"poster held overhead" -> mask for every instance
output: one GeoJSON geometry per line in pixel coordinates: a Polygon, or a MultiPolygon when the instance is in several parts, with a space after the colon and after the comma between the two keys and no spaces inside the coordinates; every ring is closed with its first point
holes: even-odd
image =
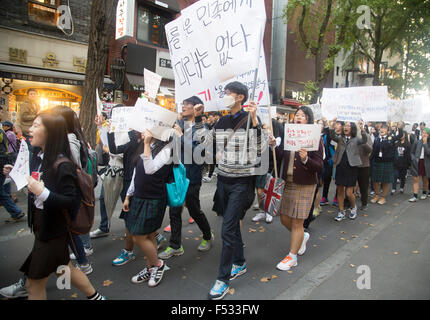
{"type": "Polygon", "coordinates": [[[144,67],[144,79],[145,91],[148,92],[149,97],[155,99],[159,89],[161,83],[162,77],[156,73],[152,72],[144,67]]]}

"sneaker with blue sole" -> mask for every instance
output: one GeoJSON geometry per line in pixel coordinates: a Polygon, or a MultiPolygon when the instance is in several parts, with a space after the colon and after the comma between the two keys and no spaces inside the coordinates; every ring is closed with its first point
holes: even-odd
{"type": "Polygon", "coordinates": [[[208,295],[208,299],[211,300],[220,300],[224,298],[229,289],[228,285],[222,281],[218,280],[217,279],[214,285],[208,295]]]}
{"type": "Polygon", "coordinates": [[[245,263],[241,266],[233,264],[231,273],[230,280],[233,280],[239,276],[245,273],[246,273],[247,269],[246,268],[246,263],[245,263]]]}
{"type": "Polygon", "coordinates": [[[125,264],[135,259],[135,255],[133,251],[128,251],[124,249],[123,249],[121,253],[117,258],[113,260],[112,264],[115,266],[120,266],[125,264]]]}

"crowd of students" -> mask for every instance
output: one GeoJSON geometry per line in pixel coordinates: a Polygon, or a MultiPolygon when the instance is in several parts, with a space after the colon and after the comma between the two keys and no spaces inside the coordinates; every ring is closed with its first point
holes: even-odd
{"type": "MultiPolygon", "coordinates": [[[[217,183],[213,209],[222,219],[220,239],[222,246],[218,274],[208,294],[209,299],[218,300],[224,297],[232,280],[246,273],[247,267],[241,231],[241,222],[257,197],[257,207],[261,201],[267,173],[272,172],[274,167],[281,168],[281,177],[285,182],[279,211],[281,224],[289,231],[289,248],[285,248],[286,256],[273,266],[284,272],[298,265],[298,257],[306,252],[306,245],[310,238],[308,227],[321,206],[329,204],[328,195],[332,179],[337,187],[333,204],[340,208],[335,220],[356,219],[359,213],[368,209],[369,186],[372,197],[369,202],[385,205],[390,186],[392,195],[397,191],[398,180],[403,194],[407,173],[412,174],[414,195],[409,201],[427,198],[430,173],[430,157],[429,130],[423,122],[408,135],[402,121],[395,124],[332,121],[320,120],[321,138],[317,151],[301,149],[295,152],[284,149],[283,125],[272,119],[272,131],[263,125],[257,115],[257,105],[251,101],[245,112],[244,104],[248,99],[248,88],[240,82],[232,82],[225,87],[224,106],[230,113],[225,116],[215,114],[205,115],[203,102],[195,95],[183,101],[181,113],[169,139],[165,142],[154,138],[149,130],[143,132],[129,131],[129,142],[118,144],[114,133],[107,133],[108,144],[104,146],[99,137],[99,164],[107,167],[99,174],[103,184],[100,196],[101,223],[91,234],[79,235],[69,234],[64,211],[73,218],[82,196],[77,183],[76,169],[88,168],[89,150],[76,115],[70,108],[60,106],[37,114],[28,133],[28,142],[32,151],[30,167],[39,179],[28,177],[28,224],[35,236],[34,246],[21,268],[24,276],[19,282],[0,290],[1,294],[10,298],[28,295],[29,299],[46,299],[46,284],[48,277],[62,265],[70,267],[72,283],[90,299],[104,299],[91,284],[87,276],[94,270],[86,257],[94,252],[91,239],[109,235],[111,214],[107,214],[105,203],[108,177],[118,176],[121,184],[118,194],[123,203],[120,218],[124,220],[125,242],[123,251],[111,261],[114,266],[121,266],[135,259],[134,247],[139,248],[147,258],[142,270],[131,278],[131,282],[136,284],[147,282],[149,287],[155,287],[162,281],[166,267],[165,260],[184,253],[182,242],[182,207],[169,207],[170,231],[169,245],[164,251],[158,252],[163,235],[159,233],[167,207],[167,195],[166,184],[171,181],[174,163],[183,162],[189,183],[184,205],[204,236],[197,250],[210,251],[216,238],[200,204],[200,190],[203,182],[209,182],[216,172],[217,183]],[[200,151],[203,158],[216,161],[200,162],[194,157],[200,151]],[[269,164],[262,172],[262,163],[267,152],[269,164]],[[69,159],[56,167],[57,160],[62,158],[69,159]],[[238,150],[244,151],[245,157],[237,156],[238,150]],[[422,180],[422,194],[419,199],[419,185],[422,180]],[[356,205],[359,191],[361,206],[356,205]],[[206,164],[208,175],[202,175],[206,164]],[[75,259],[78,263],[74,266],[70,261],[75,259]],[[184,150],[192,150],[192,157],[184,150]]],[[[315,123],[312,109],[302,105],[294,114],[293,123],[305,125],[315,123]]],[[[251,220],[273,222],[273,216],[261,209],[251,220]]],[[[104,116],[96,116],[96,123],[100,130],[105,126],[109,132],[109,122],[104,116]]],[[[8,176],[12,166],[5,161],[3,171],[4,177],[8,176]]]]}

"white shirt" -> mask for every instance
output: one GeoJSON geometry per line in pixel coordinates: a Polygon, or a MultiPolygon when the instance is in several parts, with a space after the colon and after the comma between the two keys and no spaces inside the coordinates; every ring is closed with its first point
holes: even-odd
{"type": "MultiPolygon", "coordinates": [[[[35,196],[35,199],[34,204],[36,208],[42,210],[44,209],[43,202],[45,202],[48,198],[50,194],[50,191],[45,187],[43,191],[39,196],[35,196]]],[[[43,161],[43,153],[39,153],[38,155],[43,161]]],[[[39,172],[41,168],[41,164],[38,169],[39,172]]]]}
{"type": "MultiPolygon", "coordinates": [[[[144,165],[145,173],[151,175],[156,172],[166,164],[167,164],[170,159],[171,149],[172,149],[171,144],[168,144],[158,153],[154,159],[143,154],[140,155],[144,165]]],[[[127,192],[127,196],[132,196],[135,190],[134,186],[134,182],[136,171],[134,168],[132,180],[129,188],[127,192]]],[[[151,148],[153,145],[151,143],[151,148]]]]}

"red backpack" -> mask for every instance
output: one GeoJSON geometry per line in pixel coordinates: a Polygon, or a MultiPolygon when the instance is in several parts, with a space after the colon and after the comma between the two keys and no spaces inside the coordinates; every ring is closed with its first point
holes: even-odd
{"type": "MultiPolygon", "coordinates": [[[[93,226],[94,220],[94,215],[95,199],[92,178],[89,174],[79,168],[76,169],[78,180],[78,185],[80,190],[81,196],[81,200],[80,204],[79,209],[74,219],[72,220],[69,213],[65,211],[63,211],[70,232],[74,234],[88,234],[93,226]]],[[[68,162],[73,163],[70,159],[63,157],[54,162],[54,170],[56,170],[61,163],[68,162]]]]}

